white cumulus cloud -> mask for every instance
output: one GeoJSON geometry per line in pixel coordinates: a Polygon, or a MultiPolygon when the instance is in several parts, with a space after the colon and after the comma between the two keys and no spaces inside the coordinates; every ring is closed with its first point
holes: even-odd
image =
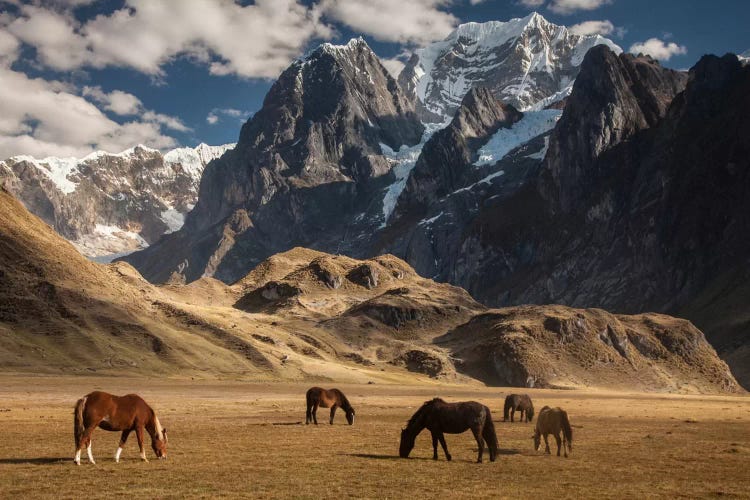
{"type": "Polygon", "coordinates": [[[457,17],[441,9],[450,4],[448,0],[322,0],[316,9],[326,18],[339,22],[358,32],[372,36],[380,41],[416,44],[422,44],[444,38],[455,28],[459,21],[457,17]]]}
{"type": "Polygon", "coordinates": [[[687,48],[674,42],[667,43],[657,38],[651,38],[643,42],[639,42],[634,44],[630,47],[629,52],[636,54],[643,53],[651,56],[657,59],[665,61],[669,60],[672,56],[686,54],[687,52],[687,48]]]}
{"type": "Polygon", "coordinates": [[[625,34],[626,30],[620,27],[616,27],[610,20],[593,20],[591,21],[587,21],[570,26],[569,29],[572,33],[579,35],[594,35],[596,34],[604,36],[614,35],[621,38],[625,34]]]}
{"type": "Polygon", "coordinates": [[[295,0],[257,0],[251,5],[241,5],[231,0],[181,0],[178,8],[175,2],[144,0],[125,0],[125,7],[81,23],[67,9],[57,10],[31,5],[20,6],[21,14],[4,29],[24,43],[35,48],[40,63],[52,69],[67,70],[85,67],[101,68],[111,66],[130,68],[151,75],[161,75],[163,65],[178,57],[187,57],[208,67],[211,73],[220,75],[233,74],[245,77],[274,78],[314,39],[332,37],[333,30],[319,21],[319,9],[305,6],[295,0]]]}
{"type": "Polygon", "coordinates": [[[241,122],[243,122],[252,114],[248,112],[233,108],[213,108],[206,117],[206,121],[211,125],[218,123],[223,118],[229,118],[241,122]]]}
{"type": "Polygon", "coordinates": [[[612,0],[552,0],[549,5],[549,9],[557,14],[568,15],[580,10],[588,11],[597,9],[604,5],[612,3],[612,0]]]}

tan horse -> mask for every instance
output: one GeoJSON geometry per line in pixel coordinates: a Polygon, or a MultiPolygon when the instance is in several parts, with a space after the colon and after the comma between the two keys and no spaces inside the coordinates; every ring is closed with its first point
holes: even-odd
{"type": "Polygon", "coordinates": [[[159,459],[165,459],[167,455],[167,430],[162,428],[158,419],[151,407],[139,395],[131,394],[120,397],[96,390],[77,401],[74,411],[74,433],[76,448],[74,462],[79,466],[82,449],[86,447],[90,463],[95,463],[92,453],[91,444],[91,435],[97,426],[108,431],[122,431],[121,438],[114,459],[118,463],[123,448],[130,433],[135,430],[139,447],[141,460],[147,461],[143,443],[144,429],[151,437],[153,451],[159,459]]]}
{"type": "Polygon", "coordinates": [[[550,448],[548,442],[548,435],[551,434],[555,437],[557,444],[557,456],[560,456],[561,442],[560,434],[562,431],[563,439],[563,445],[564,456],[568,458],[568,452],[572,452],[572,430],[569,422],[567,413],[559,407],[553,408],[546,406],[539,412],[534,435],[531,437],[534,441],[534,448],[538,451],[541,444],[541,436],[544,436],[545,448],[545,453],[550,455],[550,448]]]}
{"type": "Polygon", "coordinates": [[[328,390],[317,387],[312,387],[307,391],[306,396],[307,409],[306,412],[306,424],[313,422],[317,426],[317,407],[330,408],[330,420],[329,422],[332,426],[337,407],[341,407],[345,412],[348,423],[352,425],[354,421],[355,411],[344,394],[336,388],[328,390]]]}

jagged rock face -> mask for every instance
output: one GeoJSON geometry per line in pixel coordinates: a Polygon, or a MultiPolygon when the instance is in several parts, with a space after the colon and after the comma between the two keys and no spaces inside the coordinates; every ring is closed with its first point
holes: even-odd
{"type": "Polygon", "coordinates": [[[264,258],[297,244],[338,251],[344,234],[356,215],[374,207],[372,201],[389,177],[391,164],[382,154],[382,147],[397,148],[418,143],[425,129],[415,115],[413,106],[364,41],[358,38],[343,46],[323,45],[302,60],[296,61],[280,76],[267,95],[262,109],[243,126],[237,148],[207,169],[201,183],[199,202],[188,218],[184,230],[167,238],[157,246],[127,259],[152,280],[162,281],[182,263],[185,276],[190,280],[206,275],[214,275],[227,281],[239,278],[264,258]],[[229,222],[240,209],[247,214],[248,222],[238,228],[229,222]]]}
{"type": "Polygon", "coordinates": [[[422,120],[442,122],[453,116],[463,97],[472,87],[481,86],[491,89],[495,96],[504,102],[522,110],[532,107],[542,107],[566,97],[578,72],[578,67],[587,51],[595,45],[604,44],[619,52],[619,47],[609,40],[598,36],[581,36],[570,33],[566,27],[552,24],[535,12],[526,17],[505,22],[469,23],[460,26],[444,40],[416,51],[399,76],[399,82],[409,96],[417,101],[417,110],[422,120]]]}
{"type": "Polygon", "coordinates": [[[98,152],[81,159],[67,158],[46,158],[40,160],[25,156],[13,157],[0,163],[0,183],[21,200],[29,210],[39,216],[75,245],[85,255],[101,258],[142,248],[155,241],[163,234],[177,230],[183,223],[185,215],[197,201],[199,181],[205,165],[225,152],[231,145],[213,147],[202,144],[196,148],[175,149],[163,155],[157,150],[139,146],[118,154],[98,152]]]}
{"type": "Polygon", "coordinates": [[[665,115],[667,108],[674,98],[685,86],[687,73],[663,69],[656,60],[649,57],[637,57],[627,54],[617,55],[604,46],[598,46],[591,49],[574,86],[573,91],[565,106],[570,110],[564,114],[552,134],[549,150],[544,167],[552,186],[544,186],[546,197],[556,197],[563,210],[570,210],[580,198],[587,184],[593,176],[608,176],[609,172],[597,172],[592,168],[595,161],[602,153],[628,139],[636,133],[654,125],[665,115]]]}
{"type": "Polygon", "coordinates": [[[450,125],[434,134],[425,145],[407,181],[387,226],[378,234],[374,243],[374,252],[389,252],[404,257],[422,275],[445,281],[455,280],[456,262],[461,254],[465,230],[487,203],[498,203],[534,178],[539,170],[546,146],[546,137],[561,112],[555,110],[531,111],[524,114],[496,99],[487,88],[476,87],[467,94],[450,125]]]}
{"type": "Polygon", "coordinates": [[[467,93],[449,126],[435,133],[425,145],[407,182],[404,190],[399,197],[394,214],[394,220],[416,211],[416,216],[422,216],[427,208],[441,198],[476,181],[484,175],[482,170],[475,168],[471,163],[476,160],[477,151],[499,128],[508,128],[521,119],[522,114],[512,107],[497,100],[487,88],[475,87],[467,93]]]}

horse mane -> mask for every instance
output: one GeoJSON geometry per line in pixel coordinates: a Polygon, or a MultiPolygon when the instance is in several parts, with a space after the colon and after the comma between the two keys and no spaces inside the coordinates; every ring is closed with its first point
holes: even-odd
{"type": "Polygon", "coordinates": [[[407,423],[407,428],[410,428],[414,425],[423,417],[426,412],[430,409],[437,403],[445,403],[445,401],[440,398],[434,398],[434,399],[424,402],[421,407],[417,410],[407,423]]]}
{"type": "Polygon", "coordinates": [[[155,437],[160,441],[164,441],[164,432],[159,420],[157,416],[155,411],[147,404],[149,410],[151,415],[151,421],[153,425],[155,437]]]}
{"type": "Polygon", "coordinates": [[[337,394],[341,400],[341,405],[343,410],[345,411],[349,411],[352,407],[350,403],[346,397],[343,392],[338,389],[333,389],[337,394]]]}

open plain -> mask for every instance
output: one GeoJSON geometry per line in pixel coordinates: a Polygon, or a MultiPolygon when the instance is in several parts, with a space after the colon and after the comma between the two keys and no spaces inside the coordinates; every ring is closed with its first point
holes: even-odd
{"type": "Polygon", "coordinates": [[[430,383],[340,385],[358,412],[353,426],[348,426],[340,411],[332,427],[326,423],[328,410],[319,410],[321,426],[304,426],[304,392],[312,383],[93,377],[34,377],[3,374],[0,379],[0,498],[96,498],[121,496],[164,498],[202,497],[391,498],[535,498],[749,497],[750,487],[750,398],[743,396],[710,396],[630,393],[592,390],[533,390],[430,383]],[[98,429],[93,435],[94,466],[84,460],[80,467],[73,466],[72,408],[77,398],[97,388],[117,394],[138,392],[153,406],[170,435],[168,460],[157,461],[148,447],[149,464],[139,461],[134,435],[127,444],[119,465],[112,459],[120,435],[98,429]],[[454,461],[446,462],[441,450],[438,461],[433,463],[429,432],[421,433],[409,460],[398,458],[398,440],[401,427],[422,402],[436,395],[450,401],[477,400],[491,407],[500,445],[498,461],[475,464],[476,446],[470,433],[445,437],[454,461]],[[544,455],[531,449],[532,424],[502,422],[502,403],[507,393],[521,390],[531,394],[537,411],[544,405],[561,406],[570,414],[574,435],[573,454],[567,459],[544,455]]]}

